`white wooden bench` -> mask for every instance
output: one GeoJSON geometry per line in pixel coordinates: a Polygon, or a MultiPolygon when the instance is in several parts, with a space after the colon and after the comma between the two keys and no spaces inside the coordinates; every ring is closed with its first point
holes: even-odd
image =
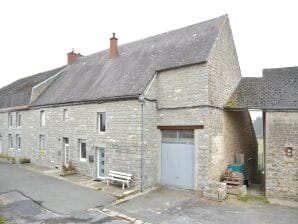
{"type": "Polygon", "coordinates": [[[109,180],[119,182],[123,183],[122,184],[122,189],[126,188],[125,187],[125,183],[128,189],[129,187],[129,183],[130,183],[132,178],[132,174],[125,173],[121,172],[115,171],[110,170],[107,177],[106,178],[108,187],[109,185],[109,180]]]}

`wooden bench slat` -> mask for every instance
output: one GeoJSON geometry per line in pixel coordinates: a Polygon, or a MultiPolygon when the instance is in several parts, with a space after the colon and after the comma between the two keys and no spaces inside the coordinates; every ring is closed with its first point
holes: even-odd
{"type": "Polygon", "coordinates": [[[132,174],[125,173],[116,171],[109,171],[109,173],[112,173],[121,175],[130,176],[131,178],[132,174]]]}
{"type": "Polygon", "coordinates": [[[123,179],[127,180],[125,179],[130,180],[131,180],[131,177],[118,175],[116,174],[109,174],[109,177],[115,177],[123,179]]]}

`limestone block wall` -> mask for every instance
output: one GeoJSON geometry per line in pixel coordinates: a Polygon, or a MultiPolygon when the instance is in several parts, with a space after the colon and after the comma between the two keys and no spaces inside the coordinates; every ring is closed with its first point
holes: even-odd
{"type": "MultiPolygon", "coordinates": [[[[13,128],[8,128],[8,113],[0,113],[1,120],[0,133],[2,136],[2,149],[11,155],[16,157],[25,156],[31,158],[32,162],[52,168],[61,167],[62,163],[63,143],[63,138],[69,138],[70,150],[69,160],[72,160],[79,172],[90,177],[96,177],[97,168],[95,147],[106,147],[106,171],[111,170],[109,169],[130,173],[135,177],[134,184],[139,185],[140,181],[140,168],[141,162],[140,158],[141,136],[141,106],[139,100],[109,102],[100,104],[89,104],[33,109],[25,111],[21,111],[22,115],[22,128],[15,127],[15,112],[13,112],[14,120],[13,128]],[[97,112],[106,112],[106,133],[99,133],[96,129],[96,120],[97,112]],[[20,134],[22,141],[22,150],[8,149],[8,134],[12,134],[15,145],[16,134],[20,134]],[[79,140],[85,140],[87,144],[87,161],[83,162],[79,161],[79,140]],[[46,141],[46,146],[44,154],[39,151],[39,135],[45,135],[46,141]],[[46,123],[45,127],[40,127],[40,111],[44,109],[46,116],[46,123]],[[69,117],[68,121],[63,121],[63,109],[68,109],[69,117]],[[94,156],[94,162],[88,162],[88,156],[94,156]]],[[[148,133],[156,133],[156,122],[154,110],[156,110],[155,104],[146,104],[145,117],[149,122],[145,122],[146,150],[146,159],[145,166],[147,166],[145,181],[147,186],[155,184],[156,178],[156,171],[154,167],[156,162],[155,154],[156,144],[154,135],[148,135],[148,133]]]]}
{"type": "MultiPolygon", "coordinates": [[[[224,25],[222,32],[218,38],[213,49],[208,62],[208,84],[209,88],[208,97],[209,112],[208,110],[209,141],[208,145],[209,151],[209,178],[212,180],[220,180],[220,177],[230,162],[234,162],[235,157],[235,153],[239,148],[239,144],[228,144],[229,140],[239,138],[241,134],[233,131],[228,131],[231,125],[226,118],[226,113],[223,108],[226,102],[238,84],[241,78],[241,73],[235,46],[234,43],[231,29],[228,20],[224,25]]],[[[243,126],[241,122],[236,117],[234,122],[238,127],[243,126]]],[[[245,145],[255,140],[251,135],[251,139],[247,139],[247,142],[243,142],[245,145]]],[[[249,132],[253,131],[253,126],[246,126],[250,129],[249,132]]],[[[247,122],[249,115],[247,117],[241,116],[246,120],[243,122],[247,122]]]]}
{"type": "Polygon", "coordinates": [[[269,199],[288,200],[298,202],[298,127],[298,112],[266,112],[266,118],[265,122],[266,132],[265,166],[266,194],[269,199]],[[286,154],[286,147],[293,148],[292,155],[286,154]]]}
{"type": "Polygon", "coordinates": [[[230,156],[223,159],[225,164],[232,162],[235,162],[235,157],[236,153],[243,153],[247,176],[251,178],[251,183],[258,183],[257,167],[258,163],[257,161],[258,155],[258,145],[254,130],[252,124],[250,116],[248,111],[241,111],[237,112],[224,112],[224,144],[226,149],[229,153],[225,153],[230,156]]]}

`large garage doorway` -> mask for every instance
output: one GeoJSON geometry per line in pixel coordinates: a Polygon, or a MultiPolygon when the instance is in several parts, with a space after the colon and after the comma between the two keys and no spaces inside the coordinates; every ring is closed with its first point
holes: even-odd
{"type": "Polygon", "coordinates": [[[186,189],[194,189],[194,130],[162,130],[161,165],[161,181],[162,185],[166,185],[186,189]]]}

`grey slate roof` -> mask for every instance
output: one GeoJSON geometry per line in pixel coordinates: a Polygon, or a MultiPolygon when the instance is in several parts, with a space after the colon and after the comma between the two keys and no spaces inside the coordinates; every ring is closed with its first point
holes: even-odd
{"type": "Polygon", "coordinates": [[[118,50],[119,54],[116,58],[108,59],[109,51],[105,50],[79,59],[65,70],[49,88],[35,101],[33,105],[43,105],[85,101],[128,96],[136,96],[142,93],[154,75],[155,71],[191,64],[199,63],[207,61],[213,46],[228,17],[225,15],[214,19],[144,39],[119,46],[118,50]]]}
{"type": "Polygon", "coordinates": [[[5,108],[12,107],[29,105],[30,101],[32,87],[42,82],[62,70],[65,66],[64,67],[60,67],[49,71],[44,72],[31,76],[20,79],[0,89],[0,108],[5,108]]]}
{"type": "Polygon", "coordinates": [[[236,89],[226,104],[226,108],[235,109],[262,109],[273,110],[298,109],[298,67],[290,67],[286,68],[264,69],[263,72],[263,77],[259,78],[251,78],[253,77],[246,78],[242,78],[236,89]]]}

